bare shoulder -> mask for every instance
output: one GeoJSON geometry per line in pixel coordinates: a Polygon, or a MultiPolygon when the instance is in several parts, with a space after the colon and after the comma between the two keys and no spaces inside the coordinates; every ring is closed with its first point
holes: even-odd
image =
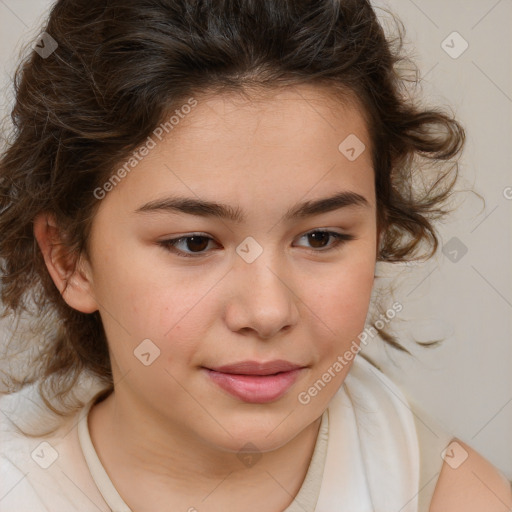
{"type": "Polygon", "coordinates": [[[455,437],[447,448],[441,471],[436,485],[429,512],[463,512],[480,512],[484,510],[488,512],[506,512],[512,510],[512,491],[510,482],[485,458],[469,446],[455,437]]]}

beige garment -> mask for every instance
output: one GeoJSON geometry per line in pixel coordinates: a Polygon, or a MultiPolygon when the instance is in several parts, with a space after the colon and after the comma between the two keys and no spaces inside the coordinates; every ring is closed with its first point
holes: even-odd
{"type": "MultiPolygon", "coordinates": [[[[404,396],[391,381],[362,358],[357,357],[349,375],[323,415],[315,448],[307,474],[297,496],[284,512],[343,512],[389,512],[393,510],[428,512],[428,505],[442,465],[441,452],[453,437],[441,429],[422,411],[410,409],[404,396]]],[[[0,512],[71,512],[75,510],[82,512],[105,511],[130,512],[103,467],[90,439],[87,420],[87,414],[93,402],[92,398],[85,407],[65,422],[54,436],[33,439],[15,434],[8,418],[14,418],[16,409],[27,411],[30,405],[35,418],[42,417],[44,410],[34,407],[36,399],[21,395],[13,402],[13,396],[0,400],[2,445],[0,493],[0,512]]]]}

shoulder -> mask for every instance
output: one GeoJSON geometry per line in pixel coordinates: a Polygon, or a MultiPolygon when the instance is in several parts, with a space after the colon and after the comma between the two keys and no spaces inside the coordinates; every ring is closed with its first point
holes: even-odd
{"type": "Polygon", "coordinates": [[[443,512],[448,510],[452,512],[479,512],[483,510],[487,512],[501,512],[512,509],[512,494],[511,483],[486,459],[476,451],[459,439],[454,438],[446,450],[442,467],[435,489],[429,512],[443,512]]]}
{"type": "Polygon", "coordinates": [[[39,402],[28,399],[29,393],[20,392],[13,395],[0,397],[0,443],[2,450],[0,457],[0,508],[2,512],[41,511],[64,512],[102,510],[98,504],[102,504],[102,497],[98,494],[82,453],[77,432],[77,426],[80,415],[80,410],[57,422],[50,412],[44,410],[39,402]],[[48,434],[39,433],[49,428],[53,430],[48,434]]]}
{"type": "MultiPolygon", "coordinates": [[[[392,383],[372,361],[361,361],[356,376],[362,383],[364,370],[364,382],[374,381],[382,387],[393,391],[392,395],[401,399],[395,400],[394,408],[404,413],[403,423],[409,425],[408,432],[415,430],[415,441],[419,451],[420,477],[419,510],[433,512],[499,512],[512,511],[512,485],[501,472],[479,453],[447,430],[429,413],[424,409],[410,396],[392,383]],[[407,424],[405,416],[412,418],[407,424]],[[400,404],[407,404],[405,408],[400,404]],[[436,482],[435,475],[439,475],[436,482]]],[[[379,404],[383,397],[379,396],[379,404]]],[[[386,390],[382,389],[381,394],[386,390]]]]}

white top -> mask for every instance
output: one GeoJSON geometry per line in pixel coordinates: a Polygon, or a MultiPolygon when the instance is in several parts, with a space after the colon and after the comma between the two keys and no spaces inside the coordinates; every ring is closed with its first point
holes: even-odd
{"type": "MultiPolygon", "coordinates": [[[[358,354],[344,383],[323,415],[314,451],[306,477],[295,499],[283,512],[334,512],[338,511],[363,512],[426,512],[442,465],[441,452],[453,438],[416,406],[411,411],[410,402],[391,380],[358,354]]],[[[85,407],[64,421],[56,433],[46,437],[32,438],[17,433],[13,427],[12,420],[24,427],[31,420],[37,419],[39,425],[48,418],[33,388],[0,399],[0,424],[1,446],[0,469],[0,512],[99,512],[132,512],[117,491],[101,463],[89,436],[88,413],[102,387],[93,387],[89,391],[89,399],[85,407]]]]}

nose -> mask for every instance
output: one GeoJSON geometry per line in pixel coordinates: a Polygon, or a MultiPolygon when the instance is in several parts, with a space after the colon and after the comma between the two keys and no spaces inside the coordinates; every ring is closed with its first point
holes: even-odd
{"type": "Polygon", "coordinates": [[[226,283],[230,290],[229,301],[226,306],[225,319],[228,326],[233,332],[247,333],[254,332],[260,339],[270,339],[278,336],[281,331],[288,330],[297,323],[299,316],[298,306],[299,296],[297,285],[292,278],[290,272],[284,270],[285,264],[279,264],[269,251],[264,251],[253,263],[248,263],[241,258],[237,258],[230,273],[230,281],[226,283]]]}

